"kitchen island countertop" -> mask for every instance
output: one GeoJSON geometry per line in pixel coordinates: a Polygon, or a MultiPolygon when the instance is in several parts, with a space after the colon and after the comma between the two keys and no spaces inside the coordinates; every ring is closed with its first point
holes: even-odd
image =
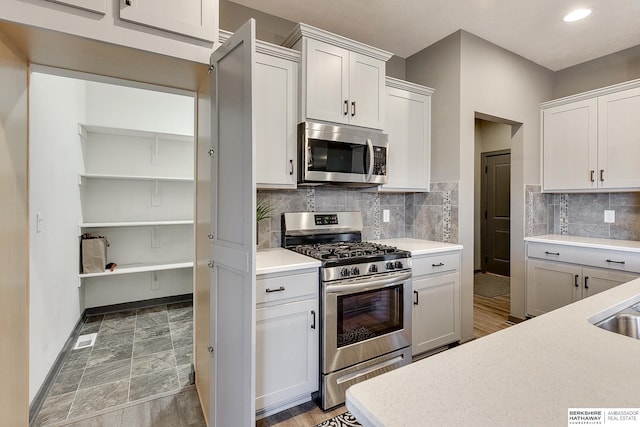
{"type": "Polygon", "coordinates": [[[482,338],[472,341],[353,386],[347,390],[346,406],[364,426],[384,426],[388,427],[437,425],[450,426],[567,426],[569,408],[640,408],[640,341],[598,328],[593,324],[640,300],[640,278],[482,338]]]}
{"type": "Polygon", "coordinates": [[[550,235],[546,235],[527,237],[523,240],[532,242],[558,244],[581,247],[611,250],[618,250],[630,252],[640,252],[640,241],[612,239],[597,238],[563,235],[552,234],[550,235]]]}
{"type": "Polygon", "coordinates": [[[277,273],[310,268],[317,268],[321,265],[320,261],[287,249],[281,248],[257,249],[256,256],[256,275],[273,273],[277,273]]]}

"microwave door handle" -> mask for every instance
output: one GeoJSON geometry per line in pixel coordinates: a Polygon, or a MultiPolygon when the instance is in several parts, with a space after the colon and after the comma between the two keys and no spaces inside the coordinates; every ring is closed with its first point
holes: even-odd
{"type": "Polygon", "coordinates": [[[374,156],[373,145],[371,139],[367,139],[366,142],[368,147],[369,155],[369,168],[367,177],[366,182],[370,182],[373,174],[374,166],[374,156]]]}

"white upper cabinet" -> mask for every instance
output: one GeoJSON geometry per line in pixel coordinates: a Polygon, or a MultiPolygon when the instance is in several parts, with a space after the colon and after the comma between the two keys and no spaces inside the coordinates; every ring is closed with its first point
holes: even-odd
{"type": "MultiPolygon", "coordinates": [[[[67,55],[72,58],[87,59],[80,54],[86,50],[93,52],[98,59],[114,55],[113,47],[120,46],[182,59],[199,64],[208,64],[211,53],[217,46],[219,14],[218,9],[218,0],[185,0],[177,2],[166,0],[38,0],[26,2],[9,0],[0,0],[7,4],[2,13],[3,21],[27,26],[28,36],[38,43],[46,43],[51,39],[56,45],[61,61],[67,55]],[[77,36],[82,43],[66,39],[64,35],[77,36]],[[105,42],[101,44],[85,46],[90,41],[105,42]],[[47,39],[47,33],[40,30],[49,30],[55,32],[47,39]]],[[[128,63],[134,69],[134,61],[119,57],[123,63],[128,63]]]]}
{"type": "Polygon", "coordinates": [[[169,0],[121,0],[119,15],[121,19],[195,38],[210,41],[214,41],[217,37],[216,30],[217,2],[210,0],[182,0],[178,2],[169,0]]]}
{"type": "Polygon", "coordinates": [[[542,182],[544,191],[584,191],[636,189],[640,187],[640,171],[637,167],[637,160],[640,156],[640,144],[638,138],[640,131],[640,121],[636,120],[640,113],[640,79],[627,83],[613,86],[542,104],[542,182]]]}
{"type": "Polygon", "coordinates": [[[601,188],[640,188],[640,168],[637,163],[640,158],[640,87],[607,95],[598,98],[598,166],[602,173],[601,188]]]}
{"type": "Polygon", "coordinates": [[[318,120],[327,122],[353,125],[376,129],[384,129],[385,117],[385,82],[386,62],[392,55],[387,52],[363,44],[304,24],[299,24],[283,44],[302,52],[300,121],[309,120],[318,120]]]}
{"type": "Polygon", "coordinates": [[[256,55],[254,91],[256,113],[255,118],[256,138],[256,184],[258,188],[296,188],[297,184],[296,167],[296,129],[297,79],[299,53],[282,48],[272,47],[266,47],[261,44],[256,55]]]}
{"type": "Polygon", "coordinates": [[[386,122],[385,131],[389,137],[388,174],[388,182],[380,187],[380,191],[429,191],[430,177],[430,152],[431,130],[430,122],[432,89],[393,78],[386,77],[386,122]]]}
{"type": "Polygon", "coordinates": [[[568,190],[592,188],[597,188],[595,173],[597,166],[597,99],[588,99],[543,110],[543,181],[545,190],[568,190]]]}
{"type": "MultiPolygon", "coordinates": [[[[253,94],[254,106],[256,113],[254,118],[256,150],[256,159],[255,168],[257,189],[295,189],[297,185],[296,167],[297,131],[298,70],[300,59],[299,52],[261,41],[256,41],[256,46],[253,94]]],[[[231,33],[221,30],[218,39],[222,44],[230,37],[231,33]]]]}

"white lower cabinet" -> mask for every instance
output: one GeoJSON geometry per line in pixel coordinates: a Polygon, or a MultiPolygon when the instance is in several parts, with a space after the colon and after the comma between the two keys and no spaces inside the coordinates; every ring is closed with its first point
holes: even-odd
{"type": "Polygon", "coordinates": [[[556,244],[538,243],[529,242],[527,246],[526,277],[526,311],[528,316],[538,316],[584,298],[591,296],[640,277],[638,265],[640,260],[640,254],[622,251],[614,251],[556,244]],[[610,268],[595,267],[600,265],[605,265],[610,268]],[[587,263],[591,265],[580,264],[580,262],[587,263]]]}
{"type": "Polygon", "coordinates": [[[576,265],[550,261],[528,259],[527,264],[527,314],[534,316],[540,315],[587,297],[601,292],[640,277],[640,275],[599,268],[593,268],[576,265]]]}
{"type": "Polygon", "coordinates": [[[457,251],[440,254],[412,258],[414,276],[412,280],[413,297],[412,314],[412,355],[417,355],[460,340],[461,335],[460,324],[460,274],[459,270],[460,260],[460,253],[457,251]]]}
{"type": "Polygon", "coordinates": [[[306,273],[259,275],[257,281],[256,330],[256,410],[258,418],[269,415],[310,400],[312,393],[318,390],[319,362],[318,275],[317,268],[306,273]]]}

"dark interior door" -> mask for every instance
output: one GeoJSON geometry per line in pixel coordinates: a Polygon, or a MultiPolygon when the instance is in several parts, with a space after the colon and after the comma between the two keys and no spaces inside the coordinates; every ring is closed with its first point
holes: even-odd
{"type": "Polygon", "coordinates": [[[484,170],[482,188],[484,213],[482,231],[482,271],[506,276],[510,276],[510,150],[502,150],[482,154],[484,170]]]}

